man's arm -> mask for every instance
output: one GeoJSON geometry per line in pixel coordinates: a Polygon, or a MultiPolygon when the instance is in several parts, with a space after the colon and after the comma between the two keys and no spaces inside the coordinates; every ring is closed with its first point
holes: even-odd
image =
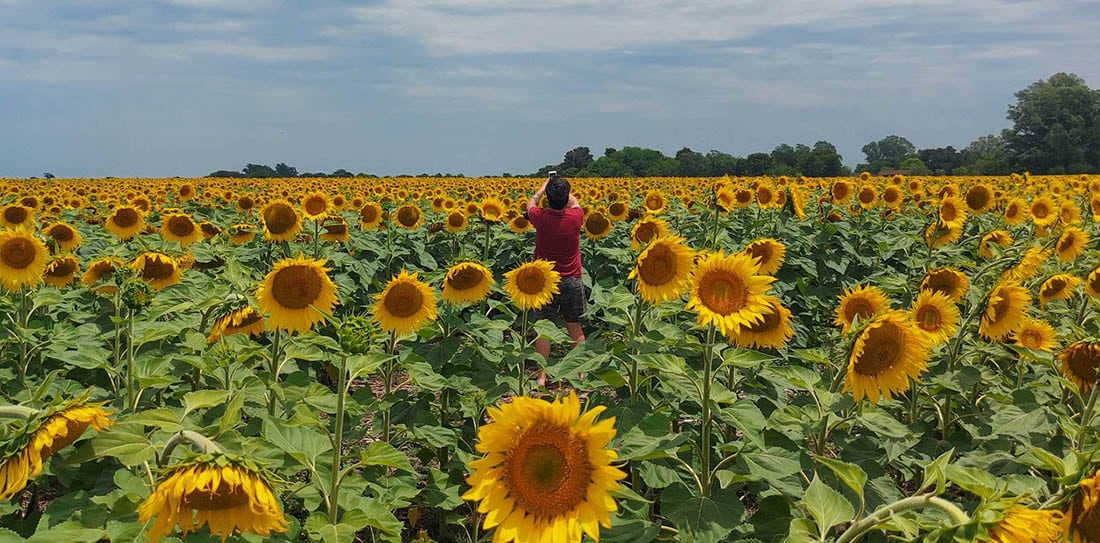
{"type": "Polygon", "coordinates": [[[569,199],[567,204],[567,208],[577,208],[581,207],[579,204],[579,202],[573,194],[570,194],[569,199]]]}
{"type": "Polygon", "coordinates": [[[528,209],[532,207],[538,207],[541,199],[546,189],[549,179],[547,179],[540,187],[531,197],[528,201],[527,206],[528,209]]]}

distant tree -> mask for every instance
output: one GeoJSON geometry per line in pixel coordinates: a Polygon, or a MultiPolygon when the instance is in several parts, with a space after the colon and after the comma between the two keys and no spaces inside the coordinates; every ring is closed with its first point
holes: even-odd
{"type": "Polygon", "coordinates": [[[219,170],[209,174],[205,177],[218,178],[240,178],[245,177],[243,173],[236,171],[223,170],[219,170]]]}
{"type": "Polygon", "coordinates": [[[710,176],[736,175],[738,164],[738,158],[730,154],[715,150],[711,150],[705,156],[705,175],[710,176]]]}
{"type": "Polygon", "coordinates": [[[878,141],[869,143],[862,147],[862,152],[866,155],[868,171],[876,173],[884,169],[898,169],[904,159],[916,155],[917,150],[913,144],[905,138],[895,135],[890,135],[878,141]]]}
{"type": "Polygon", "coordinates": [[[268,178],[277,177],[275,171],[267,165],[254,164],[250,163],[242,170],[244,177],[251,178],[268,178]]]}
{"type": "Polygon", "coordinates": [[[612,155],[617,151],[614,147],[609,147],[604,149],[604,157],[608,157],[612,155]]]}
{"type": "Polygon", "coordinates": [[[744,160],[740,169],[739,175],[752,176],[758,176],[765,175],[773,166],[771,156],[767,153],[758,152],[747,155],[744,160]]]}
{"type": "Polygon", "coordinates": [[[684,147],[676,153],[675,158],[677,165],[677,170],[676,175],[684,177],[696,177],[706,175],[706,158],[700,153],[693,151],[689,147],[684,147]]]}
{"type": "Polygon", "coordinates": [[[588,147],[577,147],[565,153],[563,160],[560,166],[562,170],[570,170],[579,171],[583,169],[593,162],[593,157],[588,147]]]}
{"type": "Polygon", "coordinates": [[[800,165],[798,172],[804,175],[814,177],[833,177],[845,175],[849,173],[843,164],[841,156],[834,145],[826,141],[817,141],[809,152],[808,156],[800,165]]]}
{"type": "Polygon", "coordinates": [[[331,177],[338,178],[347,178],[354,177],[354,174],[353,174],[347,170],[340,168],[342,169],[338,169],[331,174],[331,177]]]}
{"type": "Polygon", "coordinates": [[[954,174],[975,175],[1007,175],[1013,172],[1012,159],[1004,138],[997,135],[984,135],[972,142],[961,152],[962,164],[954,170],[954,174]]]}
{"type": "MultiPolygon", "coordinates": [[[[629,167],[635,176],[660,175],[653,173],[647,173],[656,170],[663,170],[666,168],[657,164],[669,158],[659,151],[640,147],[626,146],[613,154],[610,158],[614,158],[629,167]]],[[[671,169],[675,172],[675,165],[671,169]]],[[[672,173],[670,175],[676,175],[672,173]]]]}
{"type": "Polygon", "coordinates": [[[550,171],[558,170],[558,165],[546,165],[541,168],[531,176],[534,177],[547,177],[550,171]]]}
{"type": "Polygon", "coordinates": [[[909,156],[901,161],[899,165],[899,169],[908,171],[914,174],[926,175],[931,173],[931,171],[925,163],[917,156],[909,156]]]}
{"type": "Polygon", "coordinates": [[[928,168],[933,173],[939,175],[952,175],[955,169],[963,165],[964,158],[962,154],[951,146],[941,148],[923,149],[917,152],[917,156],[928,168]]]}
{"type": "Polygon", "coordinates": [[[291,167],[284,163],[278,163],[274,170],[277,177],[289,178],[290,177],[297,177],[298,173],[297,168],[291,167]]]}
{"type": "Polygon", "coordinates": [[[46,179],[53,179],[56,177],[50,172],[45,172],[42,176],[46,179]]]}
{"type": "Polygon", "coordinates": [[[1058,73],[1043,81],[1039,81],[1016,93],[1016,103],[1009,106],[1007,116],[1014,126],[1003,133],[1007,147],[1020,168],[1035,173],[1071,173],[1100,171],[1100,91],[1089,88],[1081,78],[1074,74],[1058,73]]]}
{"type": "Polygon", "coordinates": [[[630,177],[635,175],[632,169],[617,159],[612,157],[604,156],[596,160],[586,168],[577,174],[580,177],[630,177]]]}
{"type": "Polygon", "coordinates": [[[798,152],[790,145],[785,143],[776,146],[770,154],[772,162],[772,170],[780,174],[791,174],[796,172],[800,166],[798,152]]]}

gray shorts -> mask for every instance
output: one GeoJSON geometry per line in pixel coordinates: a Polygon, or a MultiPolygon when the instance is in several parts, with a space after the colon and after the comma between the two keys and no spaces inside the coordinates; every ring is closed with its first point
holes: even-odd
{"type": "Polygon", "coordinates": [[[586,309],[586,295],[581,276],[561,277],[559,285],[559,293],[553,297],[552,301],[538,311],[538,317],[543,319],[560,320],[569,323],[579,322],[586,309]]]}

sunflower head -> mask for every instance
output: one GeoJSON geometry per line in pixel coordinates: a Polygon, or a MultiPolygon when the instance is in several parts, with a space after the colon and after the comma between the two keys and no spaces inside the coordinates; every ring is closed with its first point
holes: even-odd
{"type": "Polygon", "coordinates": [[[257,288],[256,294],[261,312],[269,316],[269,323],[271,327],[291,332],[306,333],[318,322],[325,320],[325,315],[330,314],[338,302],[336,286],[328,276],[325,260],[310,259],[300,256],[296,258],[285,259],[276,264],[257,288]]]}
{"type": "Polygon", "coordinates": [[[301,202],[301,207],[303,215],[308,219],[315,220],[322,218],[329,213],[332,205],[327,195],[322,192],[312,192],[302,197],[301,202]]]}
{"type": "Polygon", "coordinates": [[[264,206],[260,213],[264,226],[265,239],[278,242],[292,240],[302,228],[301,221],[293,206],[285,200],[275,200],[264,206]]]}
{"type": "Polygon", "coordinates": [[[980,257],[987,259],[991,259],[994,255],[991,247],[995,245],[1005,248],[1011,246],[1013,239],[1010,233],[1007,230],[999,229],[991,231],[982,238],[979,247],[978,253],[980,257]]]}
{"type": "Polygon", "coordinates": [[[461,262],[447,269],[444,279],[444,285],[442,291],[442,299],[451,303],[475,303],[484,299],[489,293],[495,281],[490,270],[486,267],[476,262],[461,262]]]}
{"type": "Polygon", "coordinates": [[[1044,195],[1037,198],[1032,202],[1029,210],[1031,218],[1036,225],[1042,227],[1048,226],[1056,222],[1059,218],[1056,205],[1053,199],[1048,196],[1044,195]]]}
{"type": "Polygon", "coordinates": [[[376,303],[373,308],[373,319],[385,331],[401,335],[417,331],[427,322],[435,319],[437,315],[436,296],[431,287],[419,279],[417,273],[409,273],[403,268],[400,273],[392,278],[381,293],[375,296],[376,303]]]}
{"type": "Polygon", "coordinates": [[[880,397],[889,400],[893,395],[909,390],[909,379],[917,379],[926,369],[931,344],[927,335],[901,311],[887,311],[871,320],[854,342],[850,355],[844,391],[851,391],[857,403],[865,397],[876,403],[880,397]]]}
{"type": "Polygon", "coordinates": [[[760,323],[771,309],[766,296],[775,277],[760,274],[758,261],[745,254],[726,254],[722,252],[705,254],[698,262],[692,276],[691,297],[686,308],[697,313],[697,324],[701,326],[714,325],[729,339],[735,339],[741,328],[760,323]]]}
{"type": "Polygon", "coordinates": [[[225,314],[218,318],[214,324],[211,332],[207,339],[207,343],[213,343],[224,337],[239,334],[248,334],[252,336],[261,336],[265,330],[264,316],[251,306],[246,306],[225,314]]]}
{"type": "Polygon", "coordinates": [[[460,210],[455,210],[448,213],[445,223],[445,229],[449,232],[457,232],[462,230],[467,226],[468,222],[466,214],[460,210]]]}
{"type": "Polygon", "coordinates": [[[1013,198],[1005,205],[1004,214],[1005,223],[1010,226],[1015,226],[1023,223],[1029,218],[1030,209],[1027,203],[1022,198],[1013,198]]]}
{"type": "Polygon", "coordinates": [[[691,276],[694,263],[694,251],[685,245],[682,238],[670,235],[656,240],[646,247],[638,258],[635,267],[628,276],[638,281],[639,296],[648,303],[655,304],[665,300],[678,299],[691,283],[691,276]]]}
{"type": "Polygon", "coordinates": [[[414,230],[420,225],[423,214],[420,208],[414,205],[408,204],[399,207],[394,215],[394,219],[399,227],[409,230],[414,230]]]}
{"type": "Polygon", "coordinates": [[[999,543],[1057,543],[1062,541],[1063,527],[1063,515],[1060,511],[1050,510],[1037,510],[1017,505],[1010,508],[999,522],[990,530],[989,541],[999,543]]]}
{"type": "Polygon", "coordinates": [[[505,274],[505,289],[513,303],[522,310],[538,310],[552,301],[554,295],[559,293],[560,274],[554,270],[553,264],[546,260],[539,259],[521,265],[505,274]]]}
{"type": "Polygon", "coordinates": [[[491,422],[479,428],[477,450],[483,457],[470,463],[469,490],[463,495],[464,499],[479,502],[478,511],[485,514],[484,529],[497,529],[493,539],[502,543],[530,541],[580,541],[585,534],[598,541],[600,525],[610,529],[610,514],[618,510],[611,493],[618,489],[626,473],[611,465],[618,455],[607,447],[615,434],[614,417],[596,422],[604,408],[599,406],[583,413],[576,393],[568,396],[551,402],[522,396],[489,411],[491,422]]]}
{"type": "Polygon", "coordinates": [[[1054,328],[1047,322],[1033,318],[1027,318],[1016,332],[1014,338],[1015,344],[1029,349],[1050,352],[1058,346],[1057,334],[1054,328]]]}
{"type": "Polygon", "coordinates": [[[76,275],[79,271],[79,260],[75,255],[69,254],[65,254],[54,259],[44,268],[43,278],[46,283],[55,287],[60,288],[68,285],[74,281],[76,275]]]}
{"type": "Polygon", "coordinates": [[[968,189],[965,198],[966,205],[970,212],[977,213],[983,213],[994,205],[995,201],[993,192],[988,185],[978,183],[968,189]]]}
{"type": "Polygon", "coordinates": [[[949,297],[952,301],[957,303],[961,301],[966,294],[969,288],[969,279],[965,274],[958,270],[951,268],[941,268],[930,271],[921,282],[921,290],[931,290],[940,292],[949,297]]]}
{"type": "Polygon", "coordinates": [[[361,227],[365,230],[372,230],[378,227],[384,219],[383,209],[377,202],[366,202],[359,210],[359,222],[361,227]]]}
{"type": "Polygon", "coordinates": [[[748,244],[742,252],[748,255],[759,261],[761,274],[772,275],[779,270],[785,259],[786,247],[783,243],[771,238],[759,239],[748,244]]]}
{"type": "Polygon", "coordinates": [[[778,349],[784,346],[794,335],[794,331],[791,325],[791,311],[783,306],[780,300],[776,297],[770,295],[765,297],[769,309],[763,313],[763,319],[758,322],[742,327],[740,331],[734,338],[734,342],[739,346],[745,348],[778,349]]]}
{"type": "Polygon", "coordinates": [[[1043,282],[1039,290],[1040,306],[1045,307],[1051,300],[1067,300],[1072,297],[1076,288],[1083,281],[1079,278],[1068,274],[1057,274],[1050,277],[1043,282]]]}
{"type": "Polygon", "coordinates": [[[48,250],[43,242],[28,231],[21,229],[15,230],[0,230],[0,283],[6,291],[16,292],[25,287],[32,287],[40,283],[47,264],[48,250]]]}
{"type": "Polygon", "coordinates": [[[643,200],[643,204],[647,212],[654,214],[658,214],[664,212],[666,209],[666,196],[659,190],[649,190],[646,194],[643,200]]]}
{"type": "Polygon", "coordinates": [[[632,228],[631,235],[631,248],[634,250],[640,250],[653,240],[665,236],[669,235],[670,231],[668,225],[664,220],[654,217],[646,217],[640,221],[632,228]]]}
{"type": "Polygon", "coordinates": [[[842,328],[843,333],[849,332],[853,327],[857,318],[861,321],[866,321],[875,315],[890,308],[890,300],[882,290],[872,285],[859,285],[846,290],[839,298],[839,302],[834,323],[842,328]]]}
{"type": "Polygon", "coordinates": [[[521,215],[516,215],[509,223],[510,230],[517,234],[522,234],[530,231],[534,228],[528,219],[521,215]]]}
{"type": "Polygon", "coordinates": [[[606,211],[599,209],[585,214],[583,229],[586,235],[590,239],[597,240],[606,237],[612,231],[612,223],[606,211]]]}
{"type": "Polygon", "coordinates": [[[1090,239],[1090,235],[1087,231],[1074,227],[1065,228],[1056,245],[1056,252],[1059,259],[1064,262],[1072,262],[1086,250],[1090,239]]]}
{"type": "Polygon", "coordinates": [[[10,229],[25,228],[31,228],[34,223],[34,213],[33,209],[17,204],[13,204],[4,207],[0,213],[0,224],[10,229]]]}
{"type": "Polygon", "coordinates": [[[198,226],[190,216],[184,213],[168,214],[164,219],[161,231],[162,236],[166,241],[179,243],[184,248],[197,241],[203,239],[203,234],[198,226]]]}
{"type": "Polygon", "coordinates": [[[939,344],[947,342],[956,333],[960,320],[960,314],[958,308],[949,297],[941,292],[932,290],[922,290],[914,301],[910,313],[910,317],[920,330],[927,335],[932,344],[939,344]]]}
{"type": "Polygon", "coordinates": [[[483,220],[490,222],[500,222],[504,216],[505,210],[505,206],[499,199],[493,198],[486,198],[480,204],[480,215],[483,220]]]}
{"type": "Polygon", "coordinates": [[[43,233],[55,243],[60,250],[65,251],[71,251],[80,246],[83,240],[81,234],[72,226],[66,223],[61,222],[57,222],[50,225],[43,230],[43,233]]]}
{"type": "Polygon", "coordinates": [[[1078,341],[1063,348],[1058,355],[1063,373],[1067,378],[1075,383],[1083,395],[1088,394],[1096,383],[1097,369],[1100,364],[1100,342],[1094,341],[1078,341]]]}
{"type": "Polygon", "coordinates": [[[150,251],[139,255],[130,266],[137,274],[157,291],[164,288],[181,282],[181,275],[179,263],[173,258],[162,253],[150,251]]]}
{"type": "Polygon", "coordinates": [[[1000,341],[1007,337],[1017,330],[1023,322],[1031,302],[1031,296],[1027,289],[1014,282],[1006,282],[996,286],[990,294],[978,328],[981,335],[992,341],[1000,341]]]}
{"type": "Polygon", "coordinates": [[[126,205],[115,208],[107,218],[105,226],[107,230],[122,240],[129,240],[136,236],[145,230],[144,214],[138,208],[131,206],[126,205]]]}

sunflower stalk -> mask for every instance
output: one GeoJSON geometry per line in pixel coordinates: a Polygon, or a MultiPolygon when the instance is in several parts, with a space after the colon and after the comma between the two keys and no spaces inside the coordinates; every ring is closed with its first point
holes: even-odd
{"type": "Polygon", "coordinates": [[[0,407],[0,418],[4,419],[29,420],[39,413],[39,410],[24,406],[18,405],[5,405],[0,407]]]}
{"type": "Polygon", "coordinates": [[[701,483],[701,495],[709,498],[712,480],[710,476],[711,468],[711,435],[712,415],[710,407],[710,399],[713,377],[713,357],[715,345],[715,327],[712,323],[708,328],[707,332],[706,349],[704,353],[704,360],[701,401],[702,409],[702,430],[700,452],[701,472],[703,476],[701,483]]]}
{"type": "MultiPolygon", "coordinates": [[[[384,374],[384,392],[383,399],[389,398],[393,388],[394,358],[397,352],[398,340],[397,335],[395,331],[391,331],[388,347],[388,353],[390,356],[386,363],[384,374]]],[[[382,411],[383,435],[383,441],[388,443],[391,438],[391,414],[388,407],[382,411]]]]}
{"type": "Polygon", "coordinates": [[[961,525],[970,522],[969,516],[957,506],[949,501],[931,494],[922,494],[900,500],[880,508],[866,518],[852,524],[838,539],[836,543],[854,543],[881,524],[897,514],[914,509],[935,508],[946,514],[954,525],[961,525]]]}
{"type": "Polygon", "coordinates": [[[342,481],[340,469],[342,460],[342,450],[347,390],[347,355],[342,355],[338,366],[337,389],[337,403],[335,415],[335,426],[333,438],[333,457],[329,490],[326,499],[328,507],[328,521],[333,524],[337,522],[339,489],[342,481]]]}
{"type": "Polygon", "coordinates": [[[524,309],[522,313],[521,322],[521,353],[517,365],[517,395],[522,396],[526,394],[525,390],[526,386],[526,357],[525,353],[528,342],[527,338],[529,330],[529,310],[524,309]]]}
{"type": "Polygon", "coordinates": [[[177,446],[184,443],[189,443],[199,450],[203,454],[218,454],[222,453],[221,448],[213,441],[199,433],[189,430],[180,430],[171,437],[165,445],[163,450],[157,461],[159,468],[167,465],[172,453],[177,446]]]}
{"type": "Polygon", "coordinates": [[[1076,450],[1082,450],[1086,444],[1098,396],[1100,396],[1100,387],[1094,386],[1090,392],[1086,403],[1083,410],[1080,422],[1080,430],[1075,440],[1076,450]]]}
{"type": "Polygon", "coordinates": [[[136,411],[139,399],[139,393],[137,389],[136,376],[136,366],[135,361],[136,357],[134,335],[134,310],[128,309],[126,313],[127,355],[127,373],[126,377],[127,389],[127,409],[136,411]]]}
{"type": "Polygon", "coordinates": [[[278,386],[279,374],[279,361],[281,345],[281,331],[276,328],[271,344],[271,355],[269,361],[269,372],[271,381],[268,392],[268,413],[274,417],[276,410],[277,395],[274,389],[278,386]]]}

